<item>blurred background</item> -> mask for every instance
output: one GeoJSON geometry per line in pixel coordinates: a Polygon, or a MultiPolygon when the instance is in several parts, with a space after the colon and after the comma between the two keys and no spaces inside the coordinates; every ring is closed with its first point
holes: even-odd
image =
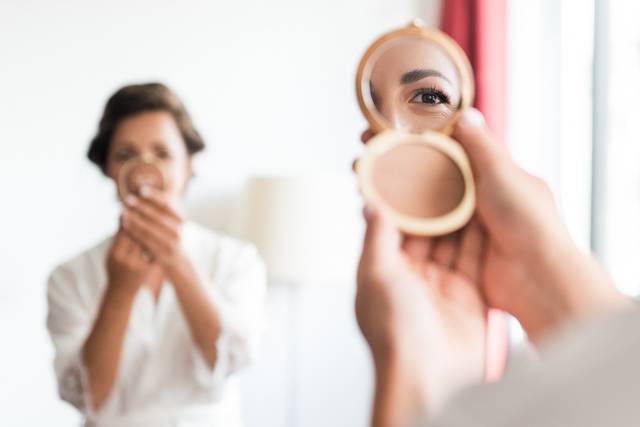
{"type": "MultiPolygon", "coordinates": [[[[366,426],[373,382],[371,362],[353,315],[354,277],[361,235],[360,200],[349,168],[361,149],[359,135],[367,126],[357,107],[354,91],[354,71],[365,48],[380,34],[418,17],[437,27],[445,0],[205,1],[136,0],[88,1],[0,0],[0,213],[0,426],[76,426],[80,416],[57,396],[52,366],[53,351],[45,329],[47,276],[53,267],[114,231],[119,209],[112,186],[84,156],[107,97],[123,84],[151,81],[163,81],[180,95],[209,146],[196,162],[196,178],[188,192],[189,217],[207,226],[240,236],[246,228],[246,204],[261,177],[286,177],[286,195],[310,207],[307,222],[291,225],[292,245],[307,243],[308,250],[298,254],[306,268],[274,276],[268,297],[269,329],[261,361],[242,374],[243,408],[248,426],[366,426]]],[[[581,247],[594,250],[626,293],[635,294],[640,287],[640,167],[640,77],[640,4],[632,0],[507,0],[507,77],[506,144],[520,165],[550,182],[572,234],[581,247]]]]}

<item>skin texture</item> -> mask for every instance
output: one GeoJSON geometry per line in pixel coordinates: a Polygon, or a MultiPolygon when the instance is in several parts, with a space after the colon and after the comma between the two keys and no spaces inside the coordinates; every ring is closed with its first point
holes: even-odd
{"type": "MultiPolygon", "coordinates": [[[[632,303],[615,289],[610,279],[594,260],[575,246],[561,221],[549,189],[543,182],[520,169],[502,149],[492,143],[479,111],[465,111],[453,134],[469,155],[477,186],[477,211],[474,220],[464,229],[454,235],[434,239],[402,236],[389,221],[383,209],[372,205],[366,208],[367,231],[359,268],[356,313],[360,327],[371,349],[376,369],[376,389],[372,422],[374,426],[408,426],[434,413],[460,388],[481,380],[484,357],[484,312],[489,307],[501,309],[515,316],[535,343],[567,324],[628,307],[632,303]]],[[[363,141],[372,135],[364,132],[363,141]]]]}
{"type": "Polygon", "coordinates": [[[220,320],[214,304],[207,293],[182,246],[182,227],[184,220],[180,211],[179,200],[192,174],[190,155],[172,116],[165,112],[143,112],[123,120],[116,129],[109,153],[106,174],[115,181],[124,162],[135,156],[153,155],[167,172],[169,184],[167,190],[163,192],[147,187],[143,188],[139,197],[132,196],[125,199],[120,228],[115,237],[107,259],[108,285],[95,322],[83,348],[83,357],[88,374],[90,399],[94,410],[99,410],[108,397],[116,378],[128,322],[135,297],[142,286],[148,287],[157,299],[165,279],[173,286],[195,342],[208,364],[213,369],[217,357],[215,344],[221,330],[220,320]]]}

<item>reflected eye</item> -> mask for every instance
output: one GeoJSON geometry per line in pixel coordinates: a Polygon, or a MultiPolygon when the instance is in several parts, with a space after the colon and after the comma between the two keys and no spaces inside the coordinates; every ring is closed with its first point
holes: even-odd
{"type": "Polygon", "coordinates": [[[450,100],[448,96],[443,92],[435,88],[430,88],[428,89],[421,89],[417,91],[415,95],[411,98],[409,102],[413,103],[430,105],[449,104],[450,100]]]}

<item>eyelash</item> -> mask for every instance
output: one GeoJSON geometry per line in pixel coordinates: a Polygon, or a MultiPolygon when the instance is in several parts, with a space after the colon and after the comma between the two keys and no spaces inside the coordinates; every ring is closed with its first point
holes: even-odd
{"type": "MultiPolygon", "coordinates": [[[[417,90],[410,100],[410,102],[415,103],[423,103],[414,101],[417,97],[425,95],[433,95],[438,96],[439,100],[438,104],[450,104],[450,97],[445,93],[441,90],[435,87],[431,87],[427,88],[422,88],[417,90]]],[[[436,104],[429,104],[432,105],[438,105],[436,104]]]]}

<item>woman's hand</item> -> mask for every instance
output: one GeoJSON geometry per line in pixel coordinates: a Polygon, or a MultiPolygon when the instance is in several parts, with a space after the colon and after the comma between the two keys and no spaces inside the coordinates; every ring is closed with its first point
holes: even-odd
{"type": "Polygon", "coordinates": [[[202,282],[198,272],[185,253],[182,243],[182,233],[183,219],[170,196],[149,187],[142,187],[140,197],[131,196],[126,199],[127,208],[123,215],[123,225],[126,231],[150,253],[154,263],[160,265],[175,289],[178,300],[191,331],[192,336],[205,360],[211,369],[215,367],[218,355],[216,342],[220,335],[222,326],[217,308],[202,282]]]}
{"type": "Polygon", "coordinates": [[[515,164],[506,151],[492,142],[482,116],[476,109],[470,109],[463,114],[455,129],[453,136],[464,148],[471,162],[476,184],[477,215],[487,235],[487,242],[481,282],[485,297],[490,306],[507,311],[517,317],[531,338],[536,342],[555,331],[564,323],[592,316],[597,313],[625,306],[629,303],[616,289],[608,276],[596,261],[576,247],[563,223],[549,187],[540,179],[532,176],[515,164]]]}
{"type": "Polygon", "coordinates": [[[121,289],[127,289],[133,291],[137,291],[144,281],[151,268],[149,261],[146,257],[142,246],[137,243],[120,228],[115,237],[107,258],[107,270],[110,286],[116,286],[121,289]]]}
{"type": "Polygon", "coordinates": [[[150,187],[142,187],[140,197],[129,195],[125,201],[126,207],[123,216],[123,227],[126,232],[147,251],[154,263],[161,265],[168,274],[173,270],[183,265],[187,259],[182,246],[182,234],[183,218],[173,200],[167,195],[150,187]]]}
{"type": "MultiPolygon", "coordinates": [[[[616,290],[606,274],[595,261],[576,247],[561,219],[549,187],[541,180],[529,174],[514,163],[506,151],[492,142],[481,113],[474,109],[469,109],[461,116],[452,135],[463,147],[470,160],[476,185],[476,215],[486,238],[479,284],[489,307],[507,311],[516,317],[533,340],[537,341],[560,326],[564,322],[589,316],[597,312],[626,305],[627,301],[616,290]]],[[[366,143],[374,134],[367,129],[361,139],[366,143]]]]}
{"type": "Polygon", "coordinates": [[[428,409],[432,411],[441,406],[451,394],[468,384],[482,381],[485,363],[485,331],[486,309],[477,284],[481,275],[482,231],[475,221],[461,233],[439,238],[430,238],[400,235],[383,210],[370,205],[365,210],[367,228],[363,250],[358,272],[358,287],[356,299],[356,313],[359,325],[372,350],[377,372],[376,402],[374,416],[374,425],[406,425],[428,409]]]}
{"type": "MultiPolygon", "coordinates": [[[[416,422],[421,410],[438,408],[459,386],[482,379],[484,348],[484,305],[505,310],[517,317],[534,341],[557,329],[565,322],[590,317],[599,313],[629,307],[629,301],[618,292],[599,265],[575,246],[562,222],[548,187],[517,166],[502,148],[492,143],[479,112],[471,110],[464,112],[453,134],[469,156],[475,179],[477,204],[475,219],[456,235],[434,239],[410,237],[403,239],[380,208],[370,207],[367,211],[367,231],[359,269],[356,311],[359,324],[372,350],[376,371],[376,393],[374,409],[374,426],[401,426],[416,422]]],[[[373,135],[368,131],[362,137],[364,143],[373,135]]]]}

